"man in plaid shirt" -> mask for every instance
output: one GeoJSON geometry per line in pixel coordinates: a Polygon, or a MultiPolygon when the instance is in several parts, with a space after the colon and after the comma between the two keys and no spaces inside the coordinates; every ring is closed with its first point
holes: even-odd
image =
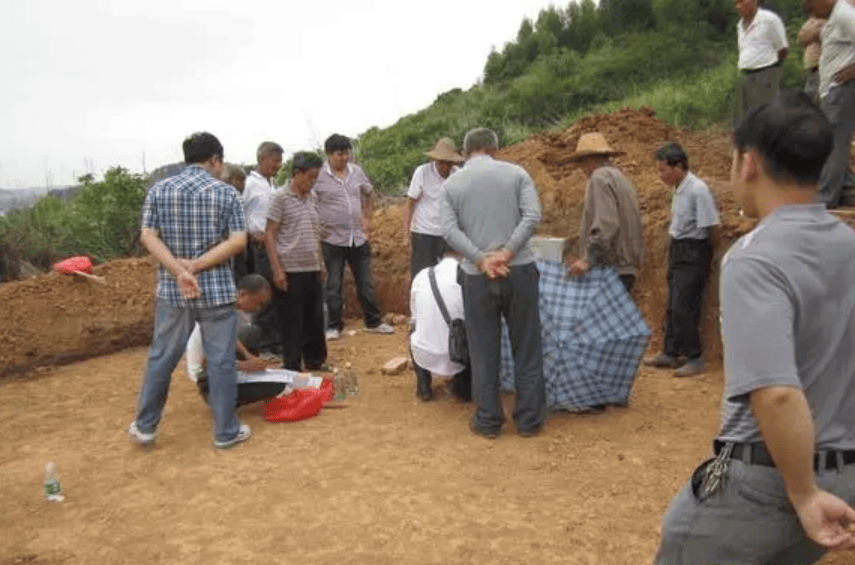
{"type": "Polygon", "coordinates": [[[211,133],[196,133],[184,140],[183,147],[187,167],[182,173],[159,182],[148,193],[142,212],[141,242],[158,261],[157,300],[154,334],[138,402],[137,414],[128,431],[132,440],[144,444],[152,443],[166,400],[172,373],[182,355],[195,323],[200,324],[205,352],[208,361],[209,399],[214,421],[214,446],[224,448],[249,439],[251,432],[248,425],[239,423],[235,411],[237,388],[234,348],[236,340],[235,286],[229,260],[246,247],[246,233],[244,216],[237,192],[219,179],[223,166],[223,146],[211,133]]]}

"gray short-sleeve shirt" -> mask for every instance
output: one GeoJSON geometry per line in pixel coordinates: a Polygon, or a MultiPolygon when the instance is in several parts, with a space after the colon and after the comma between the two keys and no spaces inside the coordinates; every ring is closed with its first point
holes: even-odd
{"type": "Polygon", "coordinates": [[[689,171],[677,187],[673,196],[671,210],[672,218],[669,230],[670,237],[677,239],[708,239],[710,235],[710,228],[720,223],[719,214],[713,197],[705,182],[689,171]]]}
{"type": "Polygon", "coordinates": [[[795,387],[804,391],[814,417],[817,449],[855,449],[855,283],[855,232],[829,213],[820,205],[783,206],[767,217],[751,232],[736,242],[723,261],[720,289],[720,298],[725,364],[725,379],[720,440],[746,443],[763,441],[747,395],[753,391],[774,386],[795,387]]]}

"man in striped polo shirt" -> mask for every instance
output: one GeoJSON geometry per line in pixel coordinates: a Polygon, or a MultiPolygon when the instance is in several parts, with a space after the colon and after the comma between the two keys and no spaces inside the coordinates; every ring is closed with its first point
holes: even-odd
{"type": "Polygon", "coordinates": [[[284,368],[300,372],[304,363],[306,370],[317,370],[325,363],[327,354],[323,321],[323,298],[321,282],[321,257],[319,233],[319,218],[316,208],[316,196],[312,189],[323,163],[321,157],[313,153],[301,152],[293,155],[292,178],[273,195],[269,203],[265,235],[265,243],[271,267],[284,368]]]}

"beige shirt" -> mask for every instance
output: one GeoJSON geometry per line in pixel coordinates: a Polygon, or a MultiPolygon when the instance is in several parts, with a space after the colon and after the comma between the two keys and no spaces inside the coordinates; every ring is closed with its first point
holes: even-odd
{"type": "Polygon", "coordinates": [[[610,164],[596,169],[587,184],[579,240],[586,261],[593,265],[603,264],[615,267],[619,274],[635,274],[641,263],[643,251],[643,232],[637,193],[631,182],[620,170],[610,164]]]}
{"type": "Polygon", "coordinates": [[[818,67],[821,50],[820,36],[826,21],[825,19],[810,17],[805,23],[799,32],[797,38],[799,43],[804,49],[803,61],[805,69],[813,69],[818,67]]]}

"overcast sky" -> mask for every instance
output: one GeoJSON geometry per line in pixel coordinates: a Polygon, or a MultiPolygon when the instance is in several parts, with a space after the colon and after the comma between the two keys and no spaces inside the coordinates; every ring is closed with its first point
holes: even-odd
{"type": "MultiPolygon", "coordinates": [[[[258,143],[268,139],[280,142],[287,152],[319,146],[330,133],[354,136],[373,126],[384,127],[431,104],[439,94],[455,87],[467,89],[480,79],[489,50],[514,38],[524,16],[534,19],[549,0],[433,0],[425,3],[402,0],[255,0],[225,2],[218,0],[149,0],[141,3],[118,0],[2,0],[0,10],[0,188],[73,184],[76,177],[91,171],[99,178],[105,169],[119,164],[136,172],[181,160],[180,143],[187,134],[203,129],[216,134],[224,144],[227,161],[252,164],[258,143]]],[[[425,140],[426,149],[436,140],[425,140]]]]}

